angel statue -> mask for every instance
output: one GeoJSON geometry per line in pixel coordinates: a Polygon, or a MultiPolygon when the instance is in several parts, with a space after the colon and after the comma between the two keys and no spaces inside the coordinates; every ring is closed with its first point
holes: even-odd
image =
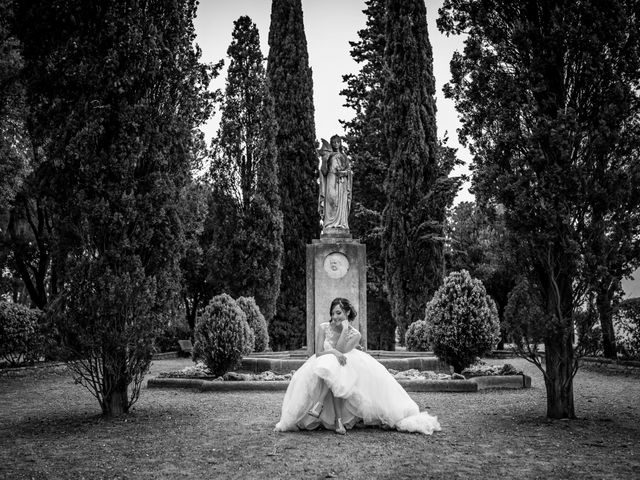
{"type": "Polygon", "coordinates": [[[322,222],[323,233],[328,233],[332,230],[340,229],[345,232],[349,232],[348,219],[352,196],[353,173],[340,136],[335,135],[330,138],[330,144],[322,138],[322,146],[318,151],[321,160],[319,180],[320,188],[318,209],[322,222]]]}

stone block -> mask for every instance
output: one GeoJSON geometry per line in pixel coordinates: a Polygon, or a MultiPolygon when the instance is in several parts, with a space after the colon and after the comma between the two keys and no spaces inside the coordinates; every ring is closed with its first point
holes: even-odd
{"type": "Polygon", "coordinates": [[[367,344],[366,311],[366,246],[350,238],[332,237],[324,237],[307,246],[306,254],[307,296],[307,355],[315,354],[315,334],[317,325],[330,320],[329,308],[332,300],[337,297],[347,298],[351,301],[358,314],[352,325],[360,331],[362,337],[361,344],[365,349],[367,344]]]}

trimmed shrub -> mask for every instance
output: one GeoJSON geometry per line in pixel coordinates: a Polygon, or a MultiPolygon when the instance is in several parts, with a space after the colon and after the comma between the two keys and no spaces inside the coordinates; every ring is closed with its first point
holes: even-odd
{"type": "Polygon", "coordinates": [[[40,310],[29,308],[23,305],[9,302],[0,302],[0,356],[11,366],[17,366],[24,363],[32,363],[38,360],[44,353],[44,340],[40,326],[40,321],[43,316],[40,310]]]}
{"type": "Polygon", "coordinates": [[[466,269],[459,272],[452,272],[437,291],[431,301],[427,304],[425,321],[429,326],[429,334],[433,340],[433,350],[438,357],[451,365],[456,373],[473,364],[477,357],[489,353],[499,340],[500,333],[498,315],[495,303],[487,293],[480,280],[472,279],[466,269]]]}
{"type": "Polygon", "coordinates": [[[195,340],[193,352],[194,361],[202,360],[213,375],[220,376],[239,364],[242,356],[250,353],[254,342],[253,334],[247,322],[245,314],[233,298],[226,294],[222,294],[212,298],[201,317],[197,321],[194,333],[195,340]]]}
{"type": "Polygon", "coordinates": [[[432,342],[430,335],[430,331],[429,326],[425,320],[419,320],[412,323],[409,327],[405,335],[405,341],[407,350],[412,351],[430,351],[432,342]]]}
{"type": "Polygon", "coordinates": [[[267,323],[253,297],[241,297],[236,300],[239,307],[242,309],[246,316],[248,324],[254,334],[255,343],[253,347],[253,351],[258,352],[264,352],[269,346],[269,339],[267,323]]]}
{"type": "Polygon", "coordinates": [[[640,360],[640,298],[633,298],[622,301],[619,305],[614,315],[614,326],[618,351],[622,358],[632,360],[640,360]]]}

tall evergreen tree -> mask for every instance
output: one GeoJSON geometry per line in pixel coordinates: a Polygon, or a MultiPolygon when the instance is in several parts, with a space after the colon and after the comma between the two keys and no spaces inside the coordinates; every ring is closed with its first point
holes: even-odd
{"type": "Polygon", "coordinates": [[[213,71],[200,63],[193,24],[197,2],[107,1],[98,4],[76,0],[49,0],[20,3],[18,21],[24,51],[27,97],[32,111],[29,120],[34,126],[34,135],[43,150],[43,162],[59,219],[59,250],[67,256],[64,289],[53,306],[61,333],[76,360],[69,364],[80,382],[96,396],[105,415],[125,414],[138,397],[141,381],[150,364],[153,338],[159,321],[178,296],[177,267],[185,237],[180,214],[181,196],[189,180],[196,143],[195,128],[208,117],[212,106],[206,90],[213,71]]]}
{"type": "Polygon", "coordinates": [[[267,72],[274,100],[274,107],[278,128],[276,139],[283,215],[283,240],[284,250],[282,280],[276,315],[270,326],[271,347],[275,349],[298,348],[306,342],[306,249],[305,245],[319,235],[319,221],[317,211],[317,175],[318,161],[316,151],[312,77],[309,65],[306,39],[304,28],[301,0],[274,0],[272,4],[267,72]]]}
{"type": "Polygon", "coordinates": [[[345,106],[352,108],[355,112],[353,119],[344,123],[351,154],[353,173],[353,205],[350,224],[354,236],[366,244],[367,250],[367,340],[369,349],[395,350],[395,327],[385,285],[383,257],[381,247],[381,215],[385,204],[384,181],[388,167],[388,157],[383,132],[383,122],[382,107],[384,74],[383,61],[385,42],[385,0],[367,0],[364,13],[367,17],[366,27],[358,32],[360,40],[351,44],[351,56],[361,67],[359,73],[342,76],[347,85],[341,93],[346,98],[345,106]]]}
{"type": "Polygon", "coordinates": [[[426,304],[442,282],[444,273],[443,240],[447,207],[452,203],[458,188],[458,180],[447,178],[455,162],[450,151],[446,152],[440,165],[438,161],[438,142],[436,128],[435,82],[432,72],[432,50],[429,42],[424,0],[386,0],[384,68],[385,75],[383,104],[385,151],[390,159],[385,182],[386,204],[383,214],[383,249],[387,285],[393,314],[402,340],[408,324],[423,318],[426,304]]]}
{"type": "Polygon", "coordinates": [[[276,124],[272,97],[268,86],[260,44],[258,29],[248,16],[241,16],[234,24],[233,38],[228,50],[230,60],[219,133],[216,143],[216,157],[212,166],[212,175],[216,189],[226,189],[228,203],[224,203],[234,211],[218,212],[224,215],[237,217],[236,229],[226,233],[232,235],[229,254],[234,261],[222,275],[229,278],[226,292],[235,296],[253,296],[268,323],[273,318],[279,293],[282,264],[282,218],[276,150],[276,124]]]}
{"type": "MultiPolygon", "coordinates": [[[[579,366],[575,340],[575,312],[591,294],[595,283],[602,281],[609,288],[612,274],[619,275],[637,263],[636,245],[640,236],[638,219],[640,170],[637,160],[640,143],[638,125],[640,69],[639,3],[635,0],[526,2],[458,0],[445,0],[438,26],[447,33],[467,33],[464,53],[455,55],[451,63],[452,81],[448,89],[462,115],[461,139],[471,142],[475,166],[473,185],[478,199],[484,203],[504,205],[507,226],[516,242],[516,253],[543,313],[530,330],[538,332],[545,347],[544,361],[534,354],[528,357],[543,372],[547,394],[547,417],[574,418],[573,378],[579,366]]],[[[532,345],[530,338],[523,338],[524,345],[532,345]]]]}

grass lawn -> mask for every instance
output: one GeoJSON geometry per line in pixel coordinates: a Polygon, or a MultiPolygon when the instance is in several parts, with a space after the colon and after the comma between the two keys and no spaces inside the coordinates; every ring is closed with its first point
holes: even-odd
{"type": "MultiPolygon", "coordinates": [[[[546,396],[541,374],[521,359],[487,360],[488,363],[510,362],[532,376],[532,389],[467,393],[410,393],[420,407],[438,416],[444,431],[427,436],[374,429],[355,429],[342,438],[329,431],[274,433],[273,428],[277,421],[284,392],[207,393],[185,390],[142,389],[141,398],[128,416],[110,421],[100,417],[98,403],[64,371],[29,371],[17,377],[0,376],[0,478],[51,479],[259,478],[270,479],[328,478],[353,479],[398,479],[402,478],[483,479],[625,479],[640,478],[640,377],[581,370],[576,377],[574,389],[577,421],[552,421],[545,418],[546,396]]],[[[189,365],[189,360],[162,360],[153,363],[151,375],[189,365]]]]}

